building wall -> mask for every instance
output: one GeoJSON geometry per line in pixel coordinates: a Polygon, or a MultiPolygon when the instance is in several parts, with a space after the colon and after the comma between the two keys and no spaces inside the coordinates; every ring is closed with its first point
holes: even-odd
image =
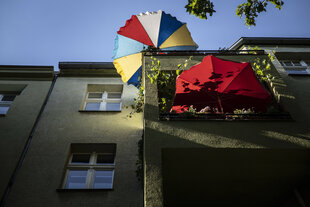
{"type": "Polygon", "coordinates": [[[291,108],[290,110],[295,111],[296,116],[305,122],[309,119],[310,115],[310,111],[308,108],[308,103],[310,103],[310,93],[306,90],[310,85],[309,80],[309,76],[297,75],[288,75],[285,70],[280,63],[282,54],[286,54],[286,59],[297,60],[310,60],[310,46],[288,46],[284,45],[274,46],[268,46],[260,45],[260,47],[268,53],[272,54],[275,58],[273,64],[279,73],[281,77],[285,83],[292,96],[295,100],[295,104],[291,108]]]}
{"type": "MultiPolygon", "coordinates": [[[[158,101],[156,84],[151,84],[149,79],[145,77],[145,111],[144,115],[145,121],[145,173],[144,198],[145,206],[168,206],[175,201],[181,206],[188,206],[191,201],[193,206],[212,200],[211,206],[226,206],[225,202],[221,204],[222,200],[231,201],[230,205],[237,204],[247,206],[261,206],[270,202],[275,202],[272,197],[272,192],[280,192],[282,187],[290,185],[285,182],[286,178],[300,178],[307,174],[307,161],[309,157],[308,151],[301,156],[298,155],[299,151],[285,151],[284,149],[301,149],[310,147],[310,133],[308,125],[310,117],[310,109],[306,106],[309,101],[309,93],[310,81],[291,78],[282,78],[273,66],[271,72],[275,78],[271,83],[282,105],[292,116],[294,120],[279,121],[158,121],[158,101]],[[262,169],[269,169],[270,165],[278,166],[282,158],[275,149],[283,149],[282,155],[293,157],[291,161],[283,164],[287,166],[295,162],[300,164],[299,172],[278,176],[280,172],[288,169],[279,167],[274,171],[266,172],[261,176],[258,172],[250,179],[246,180],[246,173],[251,171],[246,167],[242,170],[233,170],[225,165],[212,173],[219,173],[227,172],[221,175],[229,179],[216,183],[224,189],[231,186],[231,191],[227,190],[228,194],[216,195],[209,198],[207,192],[212,192],[206,184],[212,175],[207,172],[208,159],[202,156],[212,155],[214,165],[221,165],[220,160],[215,158],[226,153],[228,148],[239,149],[243,154],[245,149],[253,149],[244,161],[248,163],[265,159],[263,149],[271,149],[272,161],[262,169]],[[282,186],[268,182],[261,188],[265,190],[271,186],[276,186],[270,194],[269,190],[261,194],[249,194],[236,190],[239,186],[249,189],[254,178],[260,180],[268,176],[271,181],[280,177],[282,186]],[[167,197],[167,187],[172,191],[181,190],[172,197],[167,197]],[[233,187],[238,180],[244,182],[244,185],[233,187]],[[219,149],[216,153],[209,149],[214,148],[219,149]],[[249,200],[242,198],[255,195],[249,200]],[[171,189],[171,183],[178,184],[171,189]],[[237,176],[231,176],[230,172],[237,174],[237,176]],[[262,149],[256,156],[255,151],[262,149]],[[193,153],[185,154],[186,150],[193,153]],[[198,187],[203,191],[197,191],[198,187]],[[179,166],[175,168],[168,166],[179,166]],[[234,198],[235,195],[239,200],[234,198]],[[200,170],[206,173],[201,173],[200,170]]],[[[178,64],[183,63],[189,56],[158,56],[151,54],[160,61],[162,70],[176,70],[178,64]]],[[[236,56],[217,56],[224,59],[242,62],[252,61],[258,56],[243,55],[236,56]]],[[[152,68],[150,56],[144,55],[144,62],[145,74],[152,68]]],[[[204,56],[194,56],[187,68],[201,62],[204,56]]],[[[233,153],[229,156],[236,156],[234,161],[239,167],[238,153],[233,153]]],[[[282,202],[287,202],[284,197],[282,202]]],[[[215,180],[219,178],[214,176],[215,180]]]]}
{"type": "Polygon", "coordinates": [[[123,84],[120,78],[91,78],[59,77],[56,82],[55,86],[45,109],[22,167],[7,201],[6,207],[15,206],[71,206],[142,206],[143,196],[143,190],[136,177],[137,143],[141,138],[142,134],[142,114],[135,115],[131,118],[127,117],[131,109],[131,105],[136,94],[137,90],[134,86],[128,86],[124,84],[122,104],[123,102],[123,107],[121,112],[79,112],[86,90],[88,84],[123,84]],[[117,143],[115,172],[114,179],[114,189],[110,190],[76,191],[72,190],[64,191],[55,191],[61,187],[68,158],[71,143],[117,143]]]}
{"type": "Polygon", "coordinates": [[[17,95],[10,107],[8,113],[4,116],[0,116],[0,162],[2,166],[1,168],[0,185],[0,195],[2,196],[17,165],[27,141],[43,103],[48,93],[52,81],[47,81],[31,80],[27,81],[7,80],[0,80],[0,91],[15,90],[14,88],[24,88],[19,95],[17,95]]]}

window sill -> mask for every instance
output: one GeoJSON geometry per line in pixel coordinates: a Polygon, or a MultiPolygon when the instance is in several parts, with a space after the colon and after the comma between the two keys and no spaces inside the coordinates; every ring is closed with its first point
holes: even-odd
{"type": "Polygon", "coordinates": [[[307,76],[310,75],[310,74],[309,70],[292,70],[286,69],[286,73],[289,75],[291,75],[296,76],[294,75],[301,76],[299,75],[303,76],[307,76]]]}
{"type": "Polygon", "coordinates": [[[308,73],[286,73],[290,76],[310,76],[310,74],[308,73]]]}
{"type": "Polygon", "coordinates": [[[94,112],[98,112],[102,113],[102,112],[106,113],[109,112],[121,112],[121,110],[110,111],[112,110],[108,111],[96,110],[79,110],[79,112],[84,112],[82,113],[86,112],[90,112],[93,113],[94,112]]]}
{"type": "Polygon", "coordinates": [[[191,121],[195,120],[200,121],[291,121],[293,120],[289,113],[264,114],[202,114],[196,113],[198,114],[186,113],[181,114],[169,113],[161,113],[159,116],[159,120],[162,121],[186,121],[190,120],[191,121]]]}
{"type": "Polygon", "coordinates": [[[56,191],[59,192],[96,192],[100,191],[98,192],[103,191],[111,191],[115,190],[113,188],[111,189],[71,189],[57,188],[56,191]]]}

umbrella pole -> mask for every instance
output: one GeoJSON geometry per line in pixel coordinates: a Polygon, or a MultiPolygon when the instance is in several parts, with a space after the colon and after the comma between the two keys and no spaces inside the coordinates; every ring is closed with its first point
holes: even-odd
{"type": "Polygon", "coordinates": [[[217,91],[217,97],[220,109],[222,114],[224,113],[222,105],[221,100],[217,91]]]}

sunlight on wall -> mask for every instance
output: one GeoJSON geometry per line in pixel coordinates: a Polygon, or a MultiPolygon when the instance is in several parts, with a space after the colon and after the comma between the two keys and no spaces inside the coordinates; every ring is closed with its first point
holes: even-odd
{"type": "Polygon", "coordinates": [[[233,148],[242,146],[244,148],[263,148],[263,146],[255,144],[229,138],[221,136],[215,134],[199,132],[196,130],[178,128],[177,130],[173,127],[169,126],[165,123],[161,123],[153,121],[148,121],[147,126],[148,127],[163,133],[178,137],[195,143],[211,147],[218,147],[233,148]]]}
{"type": "Polygon", "coordinates": [[[301,138],[295,137],[300,135],[292,136],[290,136],[282,133],[271,131],[263,130],[262,133],[263,135],[271,138],[288,142],[293,144],[298,145],[302,147],[310,147],[310,145],[309,140],[306,140],[301,138]]]}

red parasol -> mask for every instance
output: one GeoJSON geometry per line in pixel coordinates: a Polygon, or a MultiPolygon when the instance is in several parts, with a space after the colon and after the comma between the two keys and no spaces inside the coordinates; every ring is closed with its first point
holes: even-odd
{"type": "Polygon", "coordinates": [[[230,61],[222,60],[213,56],[206,56],[201,63],[194,66],[188,70],[183,72],[177,79],[176,84],[176,92],[172,109],[170,110],[179,113],[186,112],[191,105],[198,111],[206,107],[217,110],[224,113],[230,113],[237,109],[251,109],[257,112],[265,112],[271,101],[271,96],[261,84],[255,75],[252,69],[251,64],[247,62],[241,63],[230,61]]]}

